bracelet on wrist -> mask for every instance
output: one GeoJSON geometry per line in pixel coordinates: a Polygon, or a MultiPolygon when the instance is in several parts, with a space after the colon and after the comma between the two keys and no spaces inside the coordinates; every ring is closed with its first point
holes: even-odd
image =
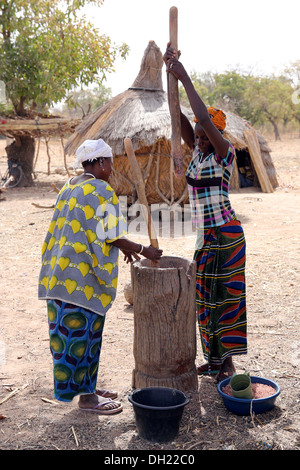
{"type": "Polygon", "coordinates": [[[144,247],[141,243],[140,245],[140,250],[135,253],[140,254],[141,254],[143,250],[144,247]]]}

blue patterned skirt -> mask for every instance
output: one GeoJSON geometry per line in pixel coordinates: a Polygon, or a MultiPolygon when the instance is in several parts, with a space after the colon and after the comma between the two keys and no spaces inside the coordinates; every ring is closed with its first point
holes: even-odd
{"type": "Polygon", "coordinates": [[[83,308],[57,300],[47,300],[47,306],[49,327],[50,347],[53,359],[54,381],[54,396],[57,400],[69,402],[77,395],[91,393],[95,393],[102,340],[102,336],[105,319],[105,316],[101,316],[83,308]]]}

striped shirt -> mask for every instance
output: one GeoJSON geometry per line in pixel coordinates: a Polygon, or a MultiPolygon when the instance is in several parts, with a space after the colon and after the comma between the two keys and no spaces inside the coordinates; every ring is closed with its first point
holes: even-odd
{"type": "Polygon", "coordinates": [[[192,159],[186,172],[186,178],[188,186],[189,197],[192,213],[192,219],[196,228],[205,228],[223,225],[235,218],[235,213],[231,206],[228,195],[230,178],[232,173],[235,153],[234,147],[229,143],[228,151],[225,158],[221,158],[214,152],[203,159],[203,155],[199,150],[197,146],[194,146],[192,159]]]}

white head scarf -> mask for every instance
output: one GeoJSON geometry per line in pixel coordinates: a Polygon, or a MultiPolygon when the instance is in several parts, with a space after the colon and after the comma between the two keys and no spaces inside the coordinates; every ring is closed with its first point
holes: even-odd
{"type": "Polygon", "coordinates": [[[76,156],[76,160],[74,164],[74,168],[80,168],[83,162],[88,161],[92,161],[101,157],[104,158],[113,158],[112,150],[110,146],[101,139],[97,140],[85,140],[77,150],[75,156],[76,156]]]}

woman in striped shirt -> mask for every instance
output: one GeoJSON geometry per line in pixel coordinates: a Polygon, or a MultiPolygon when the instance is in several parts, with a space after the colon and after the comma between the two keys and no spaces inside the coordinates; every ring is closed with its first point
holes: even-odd
{"type": "Polygon", "coordinates": [[[228,192],[235,154],[234,147],[222,136],[226,125],[226,115],[220,110],[206,106],[196,91],[184,67],[176,58],[174,50],[168,44],[164,59],[168,73],[172,73],[183,84],[195,117],[195,129],[181,112],[181,127],[182,137],[193,153],[186,175],[193,220],[197,233],[194,257],[197,265],[196,288],[196,304],[202,349],[206,363],[197,367],[198,374],[216,374],[216,383],[231,375],[235,372],[232,356],[247,353],[245,263],[246,244],[243,229],[230,203],[228,192]]]}

